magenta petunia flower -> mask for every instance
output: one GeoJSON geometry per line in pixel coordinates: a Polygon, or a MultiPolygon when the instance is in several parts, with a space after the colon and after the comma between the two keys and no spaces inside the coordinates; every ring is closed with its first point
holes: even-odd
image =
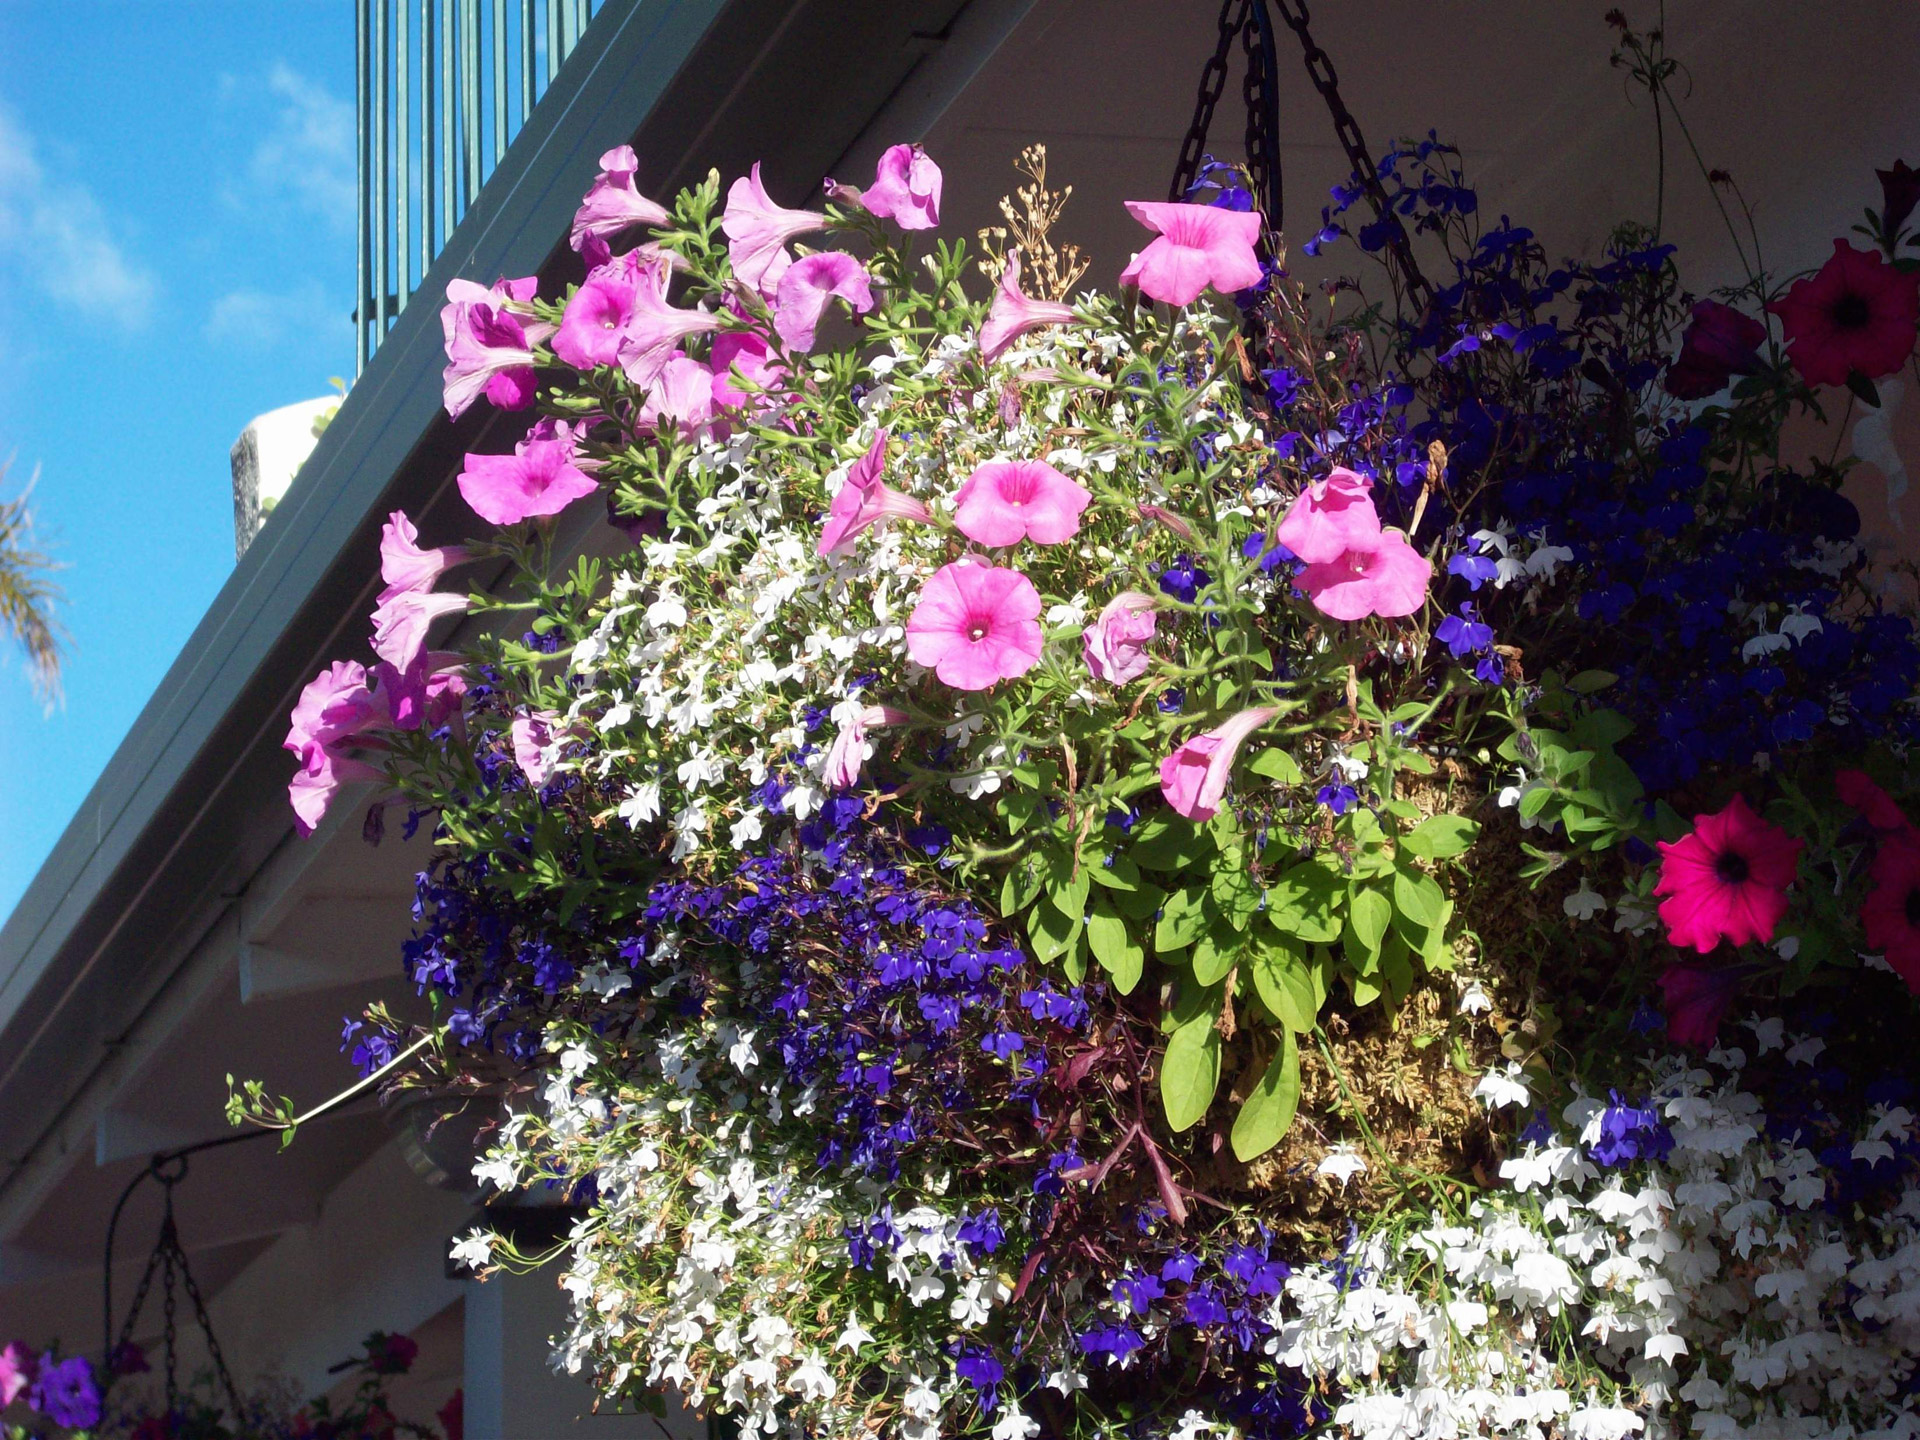
{"type": "Polygon", "coordinates": [[[879,160],[875,182],[861,194],[859,203],[872,215],[893,219],[903,230],[923,230],[937,228],[943,183],[942,171],[918,145],[901,144],[889,148],[879,160]]]}
{"type": "Polygon", "coordinates": [[[1151,663],[1146,647],[1156,631],[1155,598],[1142,592],[1129,590],[1114,596],[1083,633],[1083,656],[1089,670],[1098,680],[1117,685],[1129,683],[1147,671],[1151,663]]]}
{"type": "Polygon", "coordinates": [[[1837,238],[1833,254],[1816,275],[1799,280],[1767,308],[1781,318],[1790,360],[1809,385],[1843,385],[1853,371],[1870,380],[1894,373],[1913,353],[1920,324],[1920,272],[1902,271],[1888,264],[1878,252],[1860,250],[1837,238]]]}
{"type": "Polygon", "coordinates": [[[616,359],[626,377],[636,385],[650,386],[684,341],[692,335],[721,329],[723,323],[719,316],[705,310],[677,308],[667,303],[664,290],[643,283],[635,287],[632,306],[616,347],[616,359]]]}
{"type": "Polygon", "coordinates": [[[750,331],[728,331],[715,336],[707,363],[714,376],[713,395],[716,404],[725,408],[750,411],[767,408],[784,392],[785,368],[772,359],[771,349],[762,337],[750,331]],[[741,388],[739,381],[757,388],[751,391],[741,388]]]}
{"type": "Polygon", "coordinates": [[[736,280],[765,294],[779,280],[779,269],[787,258],[784,247],[792,238],[826,228],[826,216],[814,212],[788,209],[773,203],[760,178],[760,163],[754,163],[749,176],[737,178],[730,187],[721,227],[729,242],[729,257],[736,280]]]}
{"type": "Polygon", "coordinates": [[[1136,285],[1148,298],[1177,306],[1188,305],[1210,286],[1225,295],[1260,284],[1263,273],[1254,248],[1262,226],[1258,213],[1183,203],[1128,201],[1126,207],[1136,220],[1159,236],[1133,258],[1120,277],[1122,285],[1136,285]]]}
{"type": "Polygon", "coordinates": [[[532,787],[537,790],[546,784],[551,775],[559,737],[556,728],[560,717],[550,711],[522,711],[517,712],[510,724],[510,741],[516,764],[532,787]]]}
{"type": "Polygon", "coordinates": [[[368,685],[368,671],[356,661],[336,661],[304,687],[289,716],[290,729],[282,747],[302,759],[311,749],[337,744],[374,724],[382,711],[368,685]]]}
{"type": "Polygon", "coordinates": [[[1671,964],[1663,971],[1658,980],[1662,992],[1668,1038],[1678,1044],[1705,1049],[1717,1039],[1718,1029],[1738,990],[1740,972],[1736,969],[1716,969],[1697,965],[1671,964]]]}
{"type": "Polygon", "coordinates": [[[991,362],[1023,335],[1044,325],[1071,323],[1076,318],[1072,307],[1059,302],[1031,299],[1020,290],[1020,251],[1010,250],[1007,255],[988,315],[979,332],[978,339],[983,361],[991,362]]]}
{"type": "Polygon", "coordinates": [[[1902,831],[1882,841],[1870,871],[1875,887],[1862,905],[1862,916],[1868,946],[1879,951],[1915,994],[1920,994],[1920,839],[1910,831],[1902,831]]]}
{"type": "Polygon", "coordinates": [[[712,426],[716,415],[714,374],[707,366],[684,355],[675,355],[662,370],[645,396],[638,418],[641,426],[657,432],[664,427],[676,428],[683,436],[691,437],[712,426]]]}
{"type": "Polygon", "coordinates": [[[1040,595],[1027,577],[1017,571],[963,560],[943,566],[926,582],[906,627],[908,654],[915,663],[932,668],[940,681],[959,690],[978,691],[1025,673],[1039,661],[1043,645],[1040,595]]]}
{"type": "Polygon", "coordinates": [[[1080,517],[1092,499],[1090,492],[1041,459],[1013,461],[990,461],[976,468],[955,494],[955,524],[968,538],[987,546],[1009,546],[1025,538],[1042,545],[1063,543],[1080,529],[1080,517]]]}
{"type": "Polygon", "coordinates": [[[380,550],[382,579],[386,587],[380,598],[382,602],[403,590],[428,590],[447,569],[469,562],[471,555],[463,546],[424,548],[419,545],[416,528],[404,511],[395,510],[383,527],[380,550]]]}
{"type": "Polygon", "coordinates": [[[1693,307],[1680,352],[1666,372],[1664,384],[1669,393],[1681,399],[1702,399],[1726,387],[1734,373],[1748,373],[1759,365],[1758,349],[1766,340],[1766,328],[1758,320],[1718,301],[1702,300],[1693,307]]]}
{"type": "Polygon", "coordinates": [[[862,708],[852,723],[842,726],[831,745],[823,764],[822,781],[830,790],[845,790],[857,783],[864,761],[872,752],[866,736],[870,730],[883,726],[905,724],[910,718],[907,713],[896,708],[882,705],[871,705],[862,708]]]}
{"type": "Polygon", "coordinates": [[[858,315],[872,310],[874,302],[868,273],[858,260],[844,252],[830,251],[807,256],[793,263],[778,281],[773,326],[788,349],[803,352],[813,348],[817,326],[830,298],[839,297],[858,315]]]}
{"type": "Polygon", "coordinates": [[[1395,618],[1414,614],[1424,605],[1432,576],[1432,565],[1398,531],[1382,531],[1372,549],[1348,549],[1335,561],[1305,566],[1294,582],[1324,615],[1347,622],[1370,617],[1395,618]]]}
{"type": "Polygon", "coordinates": [[[648,260],[635,250],[595,268],[569,301],[550,345],[556,357],[582,371],[617,364],[620,341],[633,314],[636,296],[641,287],[647,287],[664,303],[672,267],[662,260],[648,260]]]}
{"type": "Polygon", "coordinates": [[[449,721],[458,711],[467,689],[460,654],[428,651],[419,655],[410,669],[402,671],[382,660],[373,671],[373,694],[383,716],[398,730],[435,729],[449,721]]]}
{"type": "Polygon", "coordinates": [[[569,427],[543,419],[519,444],[512,455],[483,455],[469,453],[457,482],[461,493],[476,514],[496,525],[513,525],[530,518],[555,515],[571,503],[596,492],[598,484],[577,465],[575,439],[569,427]]]}
{"type": "Polygon", "coordinates": [[[1738,795],[1720,813],[1697,816],[1693,830],[1677,842],[1660,842],[1661,870],[1654,894],[1665,896],[1658,913],[1675,947],[1691,947],[1704,955],[1725,939],[1736,945],[1769,942],[1787,908],[1786,889],[1793,881],[1804,842],[1758,816],[1738,795]]]}
{"type": "Polygon", "coordinates": [[[631,146],[622,145],[606,152],[600,158],[600,169],[574,217],[570,235],[571,249],[582,252],[590,238],[604,241],[634,226],[662,227],[670,221],[669,212],[658,203],[639,194],[636,183],[638,160],[631,146]]]}
{"type": "Polygon", "coordinates": [[[927,524],[932,517],[922,502],[886,486],[882,478],[889,432],[879,429],[864,456],[855,461],[830,504],[828,515],[817,545],[817,553],[823,557],[844,548],[856,535],[888,515],[927,524]]]}
{"type": "Polygon", "coordinates": [[[1885,834],[1911,833],[1913,827],[1899,806],[1881,787],[1862,771],[1855,769],[1842,769],[1835,772],[1836,791],[1842,802],[1859,811],[1872,828],[1885,834]]]}
{"type": "Polygon", "coordinates": [[[1313,481],[1294,499],[1273,537],[1307,565],[1333,563],[1349,550],[1370,550],[1376,548],[1383,530],[1370,493],[1371,481],[1348,468],[1335,466],[1326,478],[1313,481]]]}
{"type": "Polygon", "coordinates": [[[1161,790],[1170,807],[1186,818],[1200,824],[1213,818],[1223,801],[1234,759],[1246,738],[1280,712],[1277,707],[1257,707],[1240,711],[1221,726],[1186,741],[1162,760],[1160,768],[1161,790]]]}
{"type": "Polygon", "coordinates": [[[443,401],[450,418],[457,418],[483,395],[502,409],[523,409],[532,403],[536,387],[531,346],[552,334],[555,327],[514,312],[513,307],[531,300],[538,289],[536,276],[515,280],[500,279],[491,289],[460,278],[449,282],[441,315],[447,364],[443,374],[443,401]]]}

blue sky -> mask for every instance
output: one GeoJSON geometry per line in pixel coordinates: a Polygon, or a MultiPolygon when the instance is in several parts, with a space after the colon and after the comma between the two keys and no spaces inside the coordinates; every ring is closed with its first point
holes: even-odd
{"type": "Polygon", "coordinates": [[[63,620],[71,634],[63,708],[44,715],[15,652],[0,646],[0,918],[9,913],[231,569],[234,557],[228,448],[254,414],[328,392],[330,376],[351,376],[354,268],[353,9],[350,0],[61,0],[57,5],[0,0],[0,290],[9,317],[0,357],[0,459],[13,456],[7,494],[39,469],[34,498],[41,539],[65,562],[63,620]]]}

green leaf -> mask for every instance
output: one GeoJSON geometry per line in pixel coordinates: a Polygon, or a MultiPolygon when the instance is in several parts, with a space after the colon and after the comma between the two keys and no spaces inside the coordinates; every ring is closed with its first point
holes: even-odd
{"type": "Polygon", "coordinates": [[[1396,933],[1389,932],[1383,939],[1378,970],[1379,978],[1389,992],[1391,1003],[1397,1007],[1411,990],[1414,978],[1410,951],[1404,939],[1396,933]]]}
{"type": "Polygon", "coordinates": [[[1269,748],[1257,755],[1246,767],[1250,773],[1268,778],[1283,786],[1298,786],[1304,782],[1304,776],[1297,762],[1287,751],[1277,748],[1269,748]]]}
{"type": "Polygon", "coordinates": [[[1198,984],[1210,985],[1222,980],[1240,959],[1246,943],[1231,927],[1216,923],[1194,942],[1191,961],[1194,978],[1198,984]]]}
{"type": "Polygon", "coordinates": [[[1285,940],[1263,938],[1255,942],[1251,952],[1251,969],[1255,990],[1261,1000],[1289,1030],[1302,1032],[1313,1029],[1322,998],[1316,988],[1313,970],[1302,953],[1285,940]]]}
{"type": "Polygon", "coordinates": [[[1347,918],[1348,933],[1368,956],[1377,955],[1392,916],[1393,906],[1384,894],[1370,887],[1360,887],[1353,892],[1347,918]]]}
{"type": "Polygon", "coordinates": [[[1260,911],[1264,892],[1247,867],[1244,858],[1237,853],[1225,857],[1212,873],[1211,894],[1216,905],[1236,929],[1244,931],[1252,919],[1260,911]]]}
{"type": "Polygon", "coordinates": [[[1339,878],[1324,866],[1309,861],[1296,865],[1281,875],[1267,893],[1266,919],[1275,929],[1306,942],[1332,942],[1339,937],[1341,926],[1337,908],[1337,897],[1342,887],[1339,878]]]}
{"type": "Polygon", "coordinates": [[[1090,883],[1086,865],[1082,863],[1076,866],[1074,857],[1070,851],[1055,851],[1048,855],[1045,885],[1047,897],[1063,914],[1076,917],[1084,914],[1090,883]]]}
{"type": "Polygon", "coordinates": [[[1140,872],[1134,861],[1124,854],[1114,853],[1102,859],[1098,854],[1090,854],[1082,861],[1086,872],[1095,883],[1114,890],[1134,890],[1140,885],[1140,872]]]}
{"type": "Polygon", "coordinates": [[[1109,898],[1120,913],[1132,919],[1145,920],[1155,915],[1166,899],[1166,892],[1157,885],[1142,881],[1135,890],[1115,891],[1109,898]]]}
{"type": "Polygon", "coordinates": [[[1193,944],[1207,928],[1213,917],[1208,903],[1208,891],[1197,883],[1169,893],[1154,931],[1154,947],[1157,954],[1166,954],[1179,951],[1193,944]]]}
{"type": "Polygon", "coordinates": [[[1479,831],[1478,823],[1460,815],[1433,815],[1399,838],[1399,847],[1418,857],[1430,860],[1447,858],[1463,853],[1471,846],[1479,831]]]}
{"type": "Polygon", "coordinates": [[[1575,693],[1584,695],[1596,693],[1617,683],[1619,676],[1606,670],[1591,669],[1578,673],[1566,682],[1568,689],[1575,693]]]}
{"type": "Polygon", "coordinates": [[[1529,819],[1536,818],[1541,810],[1558,795],[1557,791],[1548,785],[1526,791],[1521,797],[1518,806],[1520,817],[1529,819]]]}
{"type": "Polygon", "coordinates": [[[1291,1031],[1282,1031],[1280,1048],[1243,1104],[1232,1128],[1230,1139],[1235,1157],[1245,1163],[1275,1146],[1289,1130],[1296,1114],[1301,1090],[1297,1041],[1291,1031]]]}
{"type": "Polygon", "coordinates": [[[1035,958],[1044,963],[1052,960],[1062,954],[1073,942],[1082,922],[1080,915],[1066,916],[1048,899],[1044,898],[1034,906],[1028,917],[1028,929],[1035,958]]]}
{"type": "Polygon", "coordinates": [[[1398,912],[1423,927],[1430,927],[1439,920],[1442,906],[1445,898],[1437,882],[1431,877],[1403,864],[1395,870],[1393,881],[1393,905],[1398,912]]]}
{"type": "Polygon", "coordinates": [[[1035,854],[1027,853],[1016,858],[1003,880],[1000,897],[1000,914],[1010,921],[1040,896],[1043,880],[1041,861],[1035,854]]]}
{"type": "Polygon", "coordinates": [[[1095,958],[1111,978],[1116,989],[1122,994],[1129,994],[1140,980],[1144,964],[1144,948],[1133,936],[1124,919],[1098,901],[1086,919],[1087,938],[1095,958]]]}
{"type": "Polygon", "coordinates": [[[1216,1014],[1205,1014],[1175,1029],[1168,1040],[1161,1067],[1160,1091],[1169,1128],[1179,1134],[1203,1120],[1219,1084],[1221,1057],[1221,1040],[1215,1025],[1216,1014]]]}
{"type": "Polygon", "coordinates": [[[1138,866],[1150,870],[1187,872],[1200,870],[1216,848],[1207,831],[1182,818],[1159,816],[1143,822],[1137,827],[1135,840],[1128,853],[1138,866]]]}

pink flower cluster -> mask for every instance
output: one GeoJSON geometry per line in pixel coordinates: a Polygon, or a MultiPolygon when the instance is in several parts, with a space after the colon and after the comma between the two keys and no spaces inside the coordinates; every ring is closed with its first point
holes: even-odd
{"type": "Polygon", "coordinates": [[[1383,528],[1369,492],[1370,481],[1353,471],[1337,466],[1325,479],[1313,482],[1293,502],[1276,532],[1276,540],[1306,564],[1294,582],[1323,614],[1345,622],[1373,617],[1391,618],[1412,615],[1423,606],[1432,577],[1432,566],[1400,532],[1383,528]]]}
{"type": "Polygon", "coordinates": [[[355,661],[336,661],[305,687],[292,711],[285,746],[299,764],[288,791],[300,833],[309,835],[324,816],[338,790],[349,782],[383,780],[382,771],[349,751],[382,748],[381,731],[439,728],[457,713],[466,688],[458,657],[426,650],[426,635],[434,619],[468,609],[468,597],[431,588],[442,574],[472,557],[461,547],[422,548],[410,518],[396,510],[383,529],[381,547],[383,588],[373,615],[373,647],[378,660],[372,671],[355,661]]]}

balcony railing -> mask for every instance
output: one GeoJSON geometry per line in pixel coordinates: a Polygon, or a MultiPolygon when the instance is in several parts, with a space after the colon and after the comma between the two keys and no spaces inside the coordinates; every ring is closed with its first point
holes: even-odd
{"type": "Polygon", "coordinates": [[[605,0],[356,0],[359,193],[355,372],[364,367],[605,0]]]}

